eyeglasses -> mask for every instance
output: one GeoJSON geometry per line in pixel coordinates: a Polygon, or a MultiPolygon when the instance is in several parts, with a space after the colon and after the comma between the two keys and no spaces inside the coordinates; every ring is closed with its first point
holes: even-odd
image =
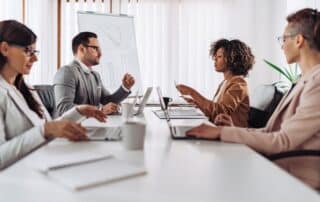
{"type": "Polygon", "coordinates": [[[287,38],[296,37],[294,36],[298,35],[298,33],[294,34],[289,34],[277,37],[277,41],[279,42],[280,46],[283,46],[287,38]]]}
{"type": "Polygon", "coordinates": [[[84,45],[85,47],[92,48],[96,51],[99,52],[101,52],[101,50],[99,46],[89,45],[84,45]]]}
{"type": "Polygon", "coordinates": [[[36,56],[38,56],[40,52],[39,50],[32,49],[32,48],[19,45],[15,44],[10,44],[10,46],[13,46],[18,48],[23,49],[24,53],[29,57],[36,56]]]}

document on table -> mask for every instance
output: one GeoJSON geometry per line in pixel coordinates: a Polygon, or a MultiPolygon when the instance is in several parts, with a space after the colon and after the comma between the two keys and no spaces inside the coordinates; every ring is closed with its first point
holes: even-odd
{"type": "Polygon", "coordinates": [[[53,152],[52,151],[47,153],[46,152],[42,153],[43,155],[38,154],[34,156],[32,162],[29,162],[30,166],[42,172],[48,172],[48,171],[62,168],[74,165],[77,165],[94,161],[106,159],[111,157],[111,153],[103,153],[91,151],[87,151],[84,147],[83,150],[79,150],[66,152],[59,151],[53,152]]]}
{"type": "Polygon", "coordinates": [[[144,166],[135,165],[118,159],[112,156],[112,157],[89,162],[87,163],[75,165],[53,170],[50,170],[47,174],[51,179],[55,180],[61,184],[75,190],[79,190],[107,183],[109,183],[145,174],[146,170],[144,166]]]}

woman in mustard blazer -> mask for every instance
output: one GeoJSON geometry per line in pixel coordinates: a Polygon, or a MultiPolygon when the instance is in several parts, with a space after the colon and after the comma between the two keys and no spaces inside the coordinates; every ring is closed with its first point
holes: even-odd
{"type": "Polygon", "coordinates": [[[235,125],[237,126],[246,127],[248,122],[249,102],[249,98],[247,84],[244,78],[252,67],[254,63],[254,57],[249,47],[244,43],[239,40],[233,40],[221,39],[211,44],[210,55],[214,61],[215,71],[223,73],[224,79],[221,83],[212,100],[207,99],[191,87],[181,84],[177,85],[177,89],[184,95],[189,95],[192,99],[184,98],[190,103],[194,104],[208,117],[211,122],[213,122],[218,114],[223,113],[231,116],[235,125]]]}

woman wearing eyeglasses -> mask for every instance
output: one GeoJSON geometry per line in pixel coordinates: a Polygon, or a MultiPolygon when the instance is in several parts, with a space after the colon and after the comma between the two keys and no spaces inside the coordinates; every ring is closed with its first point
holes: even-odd
{"type": "Polygon", "coordinates": [[[90,117],[94,117],[101,121],[105,121],[105,115],[95,107],[87,105],[83,105],[72,109],[64,114],[59,120],[52,121],[50,116],[33,89],[25,83],[23,76],[29,74],[32,67],[33,63],[37,61],[36,36],[31,30],[24,25],[14,20],[0,21],[0,169],[3,169],[30,152],[55,137],[62,137],[74,141],[86,140],[86,130],[81,125],[74,122],[80,119],[84,116],[90,117]]]}
{"type": "Polygon", "coordinates": [[[222,73],[224,75],[224,79],[221,83],[212,100],[206,98],[199,93],[194,89],[185,85],[177,85],[177,89],[184,95],[189,95],[192,99],[184,98],[190,103],[194,104],[213,122],[218,114],[225,113],[231,116],[236,126],[246,127],[248,123],[249,100],[247,84],[244,78],[252,67],[254,63],[254,57],[250,48],[246,44],[239,40],[233,40],[221,39],[211,44],[210,54],[214,62],[215,71],[222,73]]]}
{"type": "MultiPolygon", "coordinates": [[[[301,70],[302,76],[292,90],[286,95],[282,99],[272,115],[265,128],[259,129],[252,129],[233,127],[213,127],[206,125],[202,125],[186,132],[191,136],[215,139],[219,139],[222,141],[240,143],[245,144],[259,152],[268,155],[287,151],[305,149],[320,150],[320,45],[320,14],[317,10],[309,9],[304,9],[296,12],[287,17],[288,24],[284,30],[284,34],[280,38],[282,43],[282,47],[288,63],[298,63],[301,70]]],[[[276,161],[279,165],[295,176],[316,189],[320,189],[320,157],[296,157],[276,161]]],[[[232,120],[230,116],[223,115],[216,118],[222,118],[227,125],[232,125],[232,120]]]]}

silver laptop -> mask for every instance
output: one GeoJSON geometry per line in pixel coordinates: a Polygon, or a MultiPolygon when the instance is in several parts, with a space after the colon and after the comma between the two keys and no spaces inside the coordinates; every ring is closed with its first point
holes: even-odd
{"type": "Polygon", "coordinates": [[[168,125],[171,136],[174,139],[194,139],[194,137],[187,136],[186,133],[189,130],[199,124],[185,125],[173,125],[171,121],[171,119],[168,112],[168,109],[166,109],[162,94],[160,87],[157,87],[157,91],[161,108],[164,114],[166,121],[168,125]]]}
{"type": "MultiPolygon", "coordinates": [[[[151,94],[153,87],[148,87],[142,99],[142,100],[139,105],[138,109],[134,109],[133,115],[138,115],[142,114],[144,109],[151,94]]],[[[134,107],[137,103],[139,95],[138,94],[138,90],[134,96],[133,105],[134,107]]],[[[117,111],[119,112],[112,113],[111,116],[114,115],[120,115],[122,114],[121,111],[117,111]]]]}
{"type": "MultiPolygon", "coordinates": [[[[153,87],[148,87],[145,93],[141,102],[140,102],[138,110],[133,113],[134,115],[138,115],[142,114],[144,109],[151,94],[153,87]]],[[[136,102],[135,103],[136,105],[136,102]]]]}

